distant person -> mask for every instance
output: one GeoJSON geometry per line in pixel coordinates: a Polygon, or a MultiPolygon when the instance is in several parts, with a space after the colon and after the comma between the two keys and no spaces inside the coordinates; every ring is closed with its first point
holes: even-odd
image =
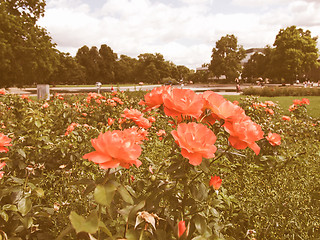
{"type": "Polygon", "coordinates": [[[240,84],[237,84],[236,87],[236,91],[239,93],[241,91],[240,84]]]}
{"type": "Polygon", "coordinates": [[[240,82],[238,78],[235,78],[236,87],[236,91],[239,92],[240,90],[240,82]]]}

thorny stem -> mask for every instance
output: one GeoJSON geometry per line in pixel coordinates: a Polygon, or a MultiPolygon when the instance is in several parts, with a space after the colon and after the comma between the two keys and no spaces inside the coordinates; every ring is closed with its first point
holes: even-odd
{"type": "MultiPolygon", "coordinates": [[[[101,216],[101,212],[102,208],[100,203],[99,205],[98,210],[98,221],[100,224],[101,216]]],[[[100,239],[100,228],[99,226],[98,233],[98,240],[100,239]]]]}
{"type": "Polygon", "coordinates": [[[224,154],[226,152],[231,148],[230,144],[227,149],[213,160],[209,165],[210,166],[215,162],[221,158],[224,154]]]}
{"type": "MultiPolygon", "coordinates": [[[[210,166],[215,162],[221,158],[224,154],[226,152],[231,148],[231,146],[227,146],[229,147],[222,153],[213,160],[209,165],[210,166]]],[[[201,175],[206,172],[202,171],[196,175],[190,182],[190,184],[195,180],[201,175]]]]}
{"type": "Polygon", "coordinates": [[[26,191],[27,184],[29,176],[30,175],[28,171],[24,185],[24,189],[23,187],[24,191],[26,191]]]}
{"type": "MultiPolygon", "coordinates": [[[[104,185],[105,185],[109,177],[110,169],[111,168],[109,168],[106,173],[105,177],[102,183],[104,185]]],[[[98,211],[98,222],[100,222],[101,218],[101,213],[102,209],[101,204],[99,204],[98,211]]],[[[101,232],[99,227],[98,232],[98,240],[100,239],[100,234],[101,232]]]]}
{"type": "Polygon", "coordinates": [[[103,185],[106,184],[107,181],[109,177],[110,168],[109,168],[106,173],[105,177],[102,183],[103,185]]]}
{"type": "Polygon", "coordinates": [[[143,239],[144,229],[142,229],[140,235],[139,240],[142,240],[143,239]]]}
{"type": "Polygon", "coordinates": [[[200,209],[200,210],[186,214],[184,217],[185,217],[196,214],[197,213],[201,212],[205,209],[200,209]]]}

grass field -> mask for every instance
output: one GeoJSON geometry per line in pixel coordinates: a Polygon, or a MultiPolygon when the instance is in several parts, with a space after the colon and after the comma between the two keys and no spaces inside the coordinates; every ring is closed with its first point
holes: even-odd
{"type": "MultiPolygon", "coordinates": [[[[140,86],[139,84],[135,84],[130,83],[126,84],[104,84],[100,87],[112,87],[116,88],[119,87],[136,86],[140,86]]],[[[50,87],[67,87],[65,88],[70,87],[96,87],[96,85],[54,85],[56,86],[50,85],[50,87]]],[[[149,84],[145,83],[147,84],[142,84],[145,85],[157,85],[155,84],[149,84]]]]}
{"type": "MultiPolygon", "coordinates": [[[[299,97],[291,96],[283,96],[279,97],[259,97],[259,100],[263,101],[270,100],[274,102],[278,102],[281,107],[282,108],[283,108],[286,114],[289,114],[288,107],[293,104],[293,100],[296,99],[308,98],[310,100],[310,104],[311,105],[307,106],[308,112],[310,116],[316,118],[320,118],[320,96],[303,96],[299,97]]],[[[243,98],[247,97],[243,95],[226,95],[225,98],[231,101],[237,100],[238,101],[242,98],[243,98]]]]}

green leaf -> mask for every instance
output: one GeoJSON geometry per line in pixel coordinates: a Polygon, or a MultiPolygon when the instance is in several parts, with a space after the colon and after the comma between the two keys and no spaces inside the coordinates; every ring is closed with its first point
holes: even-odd
{"type": "Polygon", "coordinates": [[[0,211],[0,215],[3,220],[7,222],[9,219],[9,218],[8,214],[4,211],[0,211]]]}
{"type": "Polygon", "coordinates": [[[197,236],[192,239],[193,240],[207,240],[207,238],[202,236],[197,236]]]}
{"type": "Polygon", "coordinates": [[[26,158],[26,155],[23,149],[17,149],[17,152],[24,158],[26,158]]]}
{"type": "Polygon", "coordinates": [[[111,232],[110,231],[102,221],[100,221],[99,224],[99,228],[110,237],[112,238],[113,236],[111,232]]]}
{"type": "Polygon", "coordinates": [[[138,204],[133,207],[130,212],[128,218],[130,219],[131,217],[135,217],[136,213],[145,206],[145,202],[146,203],[144,199],[143,201],[142,201],[138,204]]]}
{"type": "Polygon", "coordinates": [[[8,211],[8,210],[13,211],[17,211],[18,210],[16,206],[16,205],[9,204],[5,204],[2,208],[3,210],[8,211]]]}
{"type": "Polygon", "coordinates": [[[201,215],[196,215],[193,220],[196,228],[201,235],[202,235],[206,232],[207,228],[207,225],[205,220],[204,217],[200,216],[201,215]]]}
{"type": "Polygon", "coordinates": [[[25,228],[28,229],[32,226],[33,222],[33,218],[31,217],[27,217],[27,216],[23,218],[21,218],[21,221],[25,228]]]}
{"type": "Polygon", "coordinates": [[[32,207],[32,203],[30,199],[31,198],[24,197],[26,198],[22,198],[18,203],[18,210],[22,215],[23,216],[24,216],[30,211],[32,207]]]}
{"type": "Polygon", "coordinates": [[[36,120],[35,123],[36,127],[40,128],[41,126],[41,122],[38,120],[36,120]]]}
{"type": "Polygon", "coordinates": [[[129,203],[130,204],[134,204],[134,202],[130,194],[127,190],[123,185],[119,185],[118,190],[118,191],[125,202],[129,203]]]}
{"type": "Polygon", "coordinates": [[[110,182],[105,185],[97,185],[94,192],[94,197],[96,202],[102,205],[107,206],[109,207],[113,199],[116,188],[116,185],[112,183],[114,182],[110,182]]]}
{"type": "Polygon", "coordinates": [[[97,232],[99,225],[99,221],[98,216],[96,211],[94,211],[89,215],[87,219],[77,214],[76,212],[72,211],[69,216],[70,221],[73,227],[77,233],[82,232],[90,233],[93,234],[97,232]]]}
{"type": "Polygon", "coordinates": [[[34,193],[35,193],[37,197],[41,198],[44,197],[44,190],[41,188],[38,187],[34,189],[33,192],[34,193]]]}

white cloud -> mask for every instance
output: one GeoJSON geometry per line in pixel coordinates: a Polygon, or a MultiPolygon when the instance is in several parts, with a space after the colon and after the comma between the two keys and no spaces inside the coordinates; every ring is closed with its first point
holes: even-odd
{"type": "Polygon", "coordinates": [[[320,4],[310,0],[299,1],[285,0],[227,0],[223,2],[216,0],[178,0],[174,1],[162,0],[107,0],[100,6],[91,6],[92,1],[76,0],[50,0],[48,4],[44,18],[39,23],[47,28],[60,50],[69,52],[74,55],[78,49],[84,45],[98,47],[102,44],[108,44],[116,53],[136,57],[142,53],[153,53],[158,52],[164,55],[165,59],[194,69],[210,61],[212,48],[215,47],[215,42],[227,34],[234,34],[238,39],[238,43],[246,48],[255,47],[262,47],[273,44],[275,38],[280,29],[292,25],[307,27],[311,30],[313,35],[319,35],[320,9],[320,4]],[[247,4],[253,4],[250,8],[247,4]],[[260,11],[262,6],[264,11],[260,11]]]}

